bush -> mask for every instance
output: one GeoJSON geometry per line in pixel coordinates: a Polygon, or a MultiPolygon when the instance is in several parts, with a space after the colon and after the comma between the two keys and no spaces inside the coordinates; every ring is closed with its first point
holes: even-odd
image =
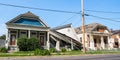
{"type": "Polygon", "coordinates": [[[67,51],[64,47],[63,49],[62,47],[61,52],[66,52],[67,51]]]}
{"type": "Polygon", "coordinates": [[[30,39],[23,37],[21,38],[19,38],[18,41],[19,50],[22,51],[31,51],[37,49],[35,48],[40,48],[39,44],[40,46],[39,41],[39,40],[35,38],[28,38],[30,39]]]}
{"type": "Polygon", "coordinates": [[[42,55],[43,56],[47,55],[51,55],[49,51],[47,50],[37,49],[34,51],[34,55],[42,55]]]}
{"type": "Polygon", "coordinates": [[[49,52],[50,50],[50,53],[54,53],[56,50],[54,48],[50,48],[49,52]]]}
{"type": "Polygon", "coordinates": [[[39,40],[35,38],[31,38],[29,39],[28,40],[28,44],[27,42],[28,49],[27,50],[31,51],[32,50],[36,50],[34,49],[40,48],[39,40]]]}
{"type": "Polygon", "coordinates": [[[0,52],[3,53],[7,53],[8,50],[4,47],[2,47],[1,49],[0,47],[0,52]]]}

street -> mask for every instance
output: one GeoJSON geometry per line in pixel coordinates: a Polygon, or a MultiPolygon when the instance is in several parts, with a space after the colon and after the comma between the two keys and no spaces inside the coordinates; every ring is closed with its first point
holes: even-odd
{"type": "Polygon", "coordinates": [[[77,56],[32,56],[30,57],[31,56],[27,57],[1,57],[0,60],[120,60],[120,54],[106,54],[104,55],[91,55],[77,56]]]}

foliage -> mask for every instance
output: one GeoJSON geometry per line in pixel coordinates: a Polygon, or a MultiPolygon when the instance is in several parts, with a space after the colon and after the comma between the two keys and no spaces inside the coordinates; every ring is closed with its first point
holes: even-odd
{"type": "Polygon", "coordinates": [[[49,51],[48,50],[38,49],[37,49],[34,51],[34,55],[42,55],[43,56],[47,55],[51,55],[49,51]]]}
{"type": "Polygon", "coordinates": [[[64,47],[63,49],[62,47],[61,52],[66,52],[67,51],[64,47]]]}
{"type": "Polygon", "coordinates": [[[6,39],[6,35],[2,34],[4,35],[0,36],[0,40],[1,39],[5,40],[6,39]]]}
{"type": "Polygon", "coordinates": [[[54,53],[56,50],[54,48],[50,48],[49,52],[50,51],[52,53],[54,53]]]}
{"type": "Polygon", "coordinates": [[[35,48],[40,48],[39,44],[40,46],[39,41],[39,40],[35,38],[28,38],[22,37],[18,39],[18,44],[20,52],[21,51],[31,51],[37,49],[35,48]]]}
{"type": "Polygon", "coordinates": [[[1,47],[3,48],[0,48],[0,52],[3,53],[7,53],[7,49],[5,47],[1,47]]]}

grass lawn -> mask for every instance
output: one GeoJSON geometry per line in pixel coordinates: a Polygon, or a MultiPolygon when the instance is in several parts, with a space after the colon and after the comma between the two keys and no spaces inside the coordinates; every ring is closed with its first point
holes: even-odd
{"type": "Polygon", "coordinates": [[[87,54],[120,54],[120,50],[98,50],[96,51],[88,51],[87,54]]]}
{"type": "MultiPolygon", "coordinates": [[[[9,53],[0,53],[0,57],[8,57],[21,56],[35,56],[34,53],[34,51],[19,51],[21,52],[9,53]]],[[[51,53],[51,56],[55,56],[68,55],[85,55],[82,51],[78,50],[79,51],[71,51],[63,52],[59,52],[51,53]]],[[[100,50],[102,51],[98,50],[100,51],[87,51],[86,55],[87,54],[120,54],[120,50],[100,50]]]]}

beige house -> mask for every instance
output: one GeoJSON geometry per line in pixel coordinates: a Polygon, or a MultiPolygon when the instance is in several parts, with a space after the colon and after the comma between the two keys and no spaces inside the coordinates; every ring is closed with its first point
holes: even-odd
{"type": "MultiPolygon", "coordinates": [[[[109,49],[109,44],[110,32],[107,27],[98,23],[90,23],[92,24],[85,25],[85,46],[87,50],[98,50],[105,49],[109,49]]],[[[81,27],[77,27],[79,28],[75,28],[75,30],[79,39],[80,39],[81,44],[82,42],[82,34],[81,27]]]]}

